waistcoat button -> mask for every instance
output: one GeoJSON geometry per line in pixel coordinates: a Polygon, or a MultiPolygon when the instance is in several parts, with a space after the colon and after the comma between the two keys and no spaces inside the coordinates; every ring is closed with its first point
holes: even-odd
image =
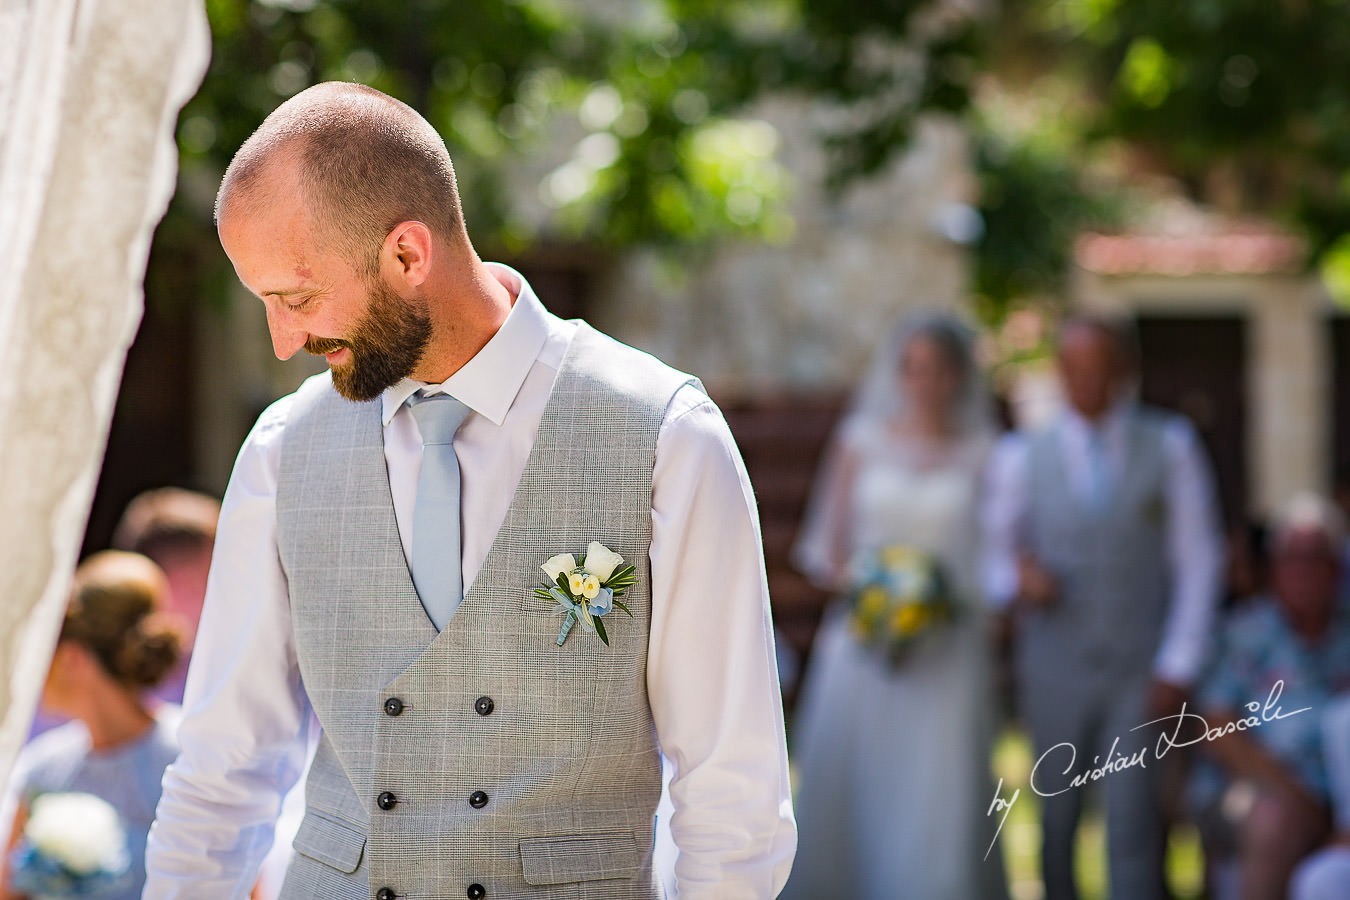
{"type": "Polygon", "coordinates": [[[467,897],[471,900],[482,900],[486,895],[485,889],[481,884],[473,883],[467,888],[467,897]]]}
{"type": "Polygon", "coordinates": [[[376,900],[394,900],[397,896],[395,892],[389,887],[382,887],[375,893],[376,900]]]}
{"type": "Polygon", "coordinates": [[[492,713],[495,707],[493,699],[487,696],[481,696],[475,701],[474,706],[475,711],[481,716],[486,716],[492,713]]]}
{"type": "Polygon", "coordinates": [[[480,790],[475,792],[469,797],[469,802],[471,806],[477,809],[481,809],[488,804],[489,798],[485,792],[480,790]]]}
{"type": "Polygon", "coordinates": [[[377,804],[381,810],[388,811],[393,809],[398,803],[398,798],[393,792],[385,791],[378,795],[377,800],[377,804]]]}
{"type": "Polygon", "coordinates": [[[384,712],[389,716],[394,717],[399,716],[404,710],[404,704],[399,698],[391,697],[386,700],[383,705],[384,712]]]}

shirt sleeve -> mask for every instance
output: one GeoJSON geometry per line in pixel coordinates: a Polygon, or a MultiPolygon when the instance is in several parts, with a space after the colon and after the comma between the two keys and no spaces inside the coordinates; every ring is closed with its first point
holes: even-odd
{"type": "Polygon", "coordinates": [[[1172,593],[1160,645],[1154,661],[1154,675],[1161,680],[1188,687],[1197,677],[1208,653],[1223,567],[1224,551],[1219,527],[1212,475],[1196,433],[1187,420],[1177,417],[1169,422],[1163,438],[1169,471],[1166,486],[1166,548],[1172,572],[1172,593]]]}
{"type": "Polygon", "coordinates": [[[285,791],[296,781],[304,764],[309,711],[294,653],[286,582],[276,548],[275,499],[281,440],[290,403],[287,397],[265,411],[242,448],[223,501],[198,638],[188,672],[179,738],[180,754],[165,772],[162,795],[148,841],[146,900],[248,897],[261,862],[271,845],[275,823],[285,791]]]}
{"type": "Polygon", "coordinates": [[[660,433],[653,477],[651,562],[653,589],[647,677],[650,702],[662,751],[674,770],[670,785],[672,837],[677,848],[676,876],[682,900],[701,898],[769,898],[785,884],[796,846],[796,829],[792,811],[782,709],[758,514],[746,471],[727,424],[714,404],[690,386],[675,396],[660,433]]]}
{"type": "MultiPolygon", "coordinates": [[[[31,786],[33,775],[32,743],[20,750],[16,759],[2,793],[0,793],[0,848],[7,847],[16,815],[21,807],[26,807],[30,801],[31,786]]],[[[8,865],[0,868],[8,869],[8,865]]]]}
{"type": "Polygon", "coordinates": [[[992,607],[1005,608],[1015,597],[1019,588],[1018,557],[1026,512],[1026,440],[1018,434],[1008,434],[996,444],[987,464],[980,516],[983,535],[982,546],[981,574],[985,596],[992,607]]]}

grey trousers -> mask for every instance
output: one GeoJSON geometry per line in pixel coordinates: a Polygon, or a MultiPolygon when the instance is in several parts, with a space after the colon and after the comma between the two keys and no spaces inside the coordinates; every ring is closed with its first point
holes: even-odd
{"type": "Polygon", "coordinates": [[[1087,790],[1105,798],[1110,898],[1114,900],[1148,900],[1163,896],[1163,836],[1158,796],[1157,729],[1130,731],[1150,719],[1146,707],[1150,678],[1146,676],[1110,682],[1085,672],[1081,679],[1063,671],[1053,678],[1046,673],[1020,679],[1018,695],[1022,718],[1031,735],[1037,762],[1033,784],[1042,808],[1042,866],[1046,900],[1077,900],[1073,868],[1074,841],[1087,790]],[[1075,786],[1073,779],[1119,760],[1114,768],[1075,786]],[[1141,764],[1126,765],[1133,757],[1141,760],[1141,764]]]}

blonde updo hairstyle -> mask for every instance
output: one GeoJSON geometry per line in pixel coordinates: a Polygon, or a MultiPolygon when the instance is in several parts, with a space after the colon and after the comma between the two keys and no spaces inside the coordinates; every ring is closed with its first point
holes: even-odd
{"type": "Polygon", "coordinates": [[[76,569],[71,598],[60,635],[60,641],[72,641],[88,650],[108,676],[125,687],[137,690],[152,687],[170,672],[179,660],[182,650],[181,630],[173,619],[161,611],[169,589],[165,574],[153,561],[139,554],[117,551],[104,551],[91,556],[76,569]]]}

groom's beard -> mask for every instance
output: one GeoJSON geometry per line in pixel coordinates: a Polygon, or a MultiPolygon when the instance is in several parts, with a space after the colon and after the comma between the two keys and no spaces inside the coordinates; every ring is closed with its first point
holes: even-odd
{"type": "Polygon", "coordinates": [[[330,366],[333,386],[340,395],[351,401],[367,401],[375,399],[387,389],[412,374],[422,357],[430,338],[431,330],[430,318],[420,308],[406,301],[378,280],[371,285],[367,312],[344,339],[310,337],[303,348],[313,355],[322,355],[344,347],[351,352],[350,363],[330,366]]]}

